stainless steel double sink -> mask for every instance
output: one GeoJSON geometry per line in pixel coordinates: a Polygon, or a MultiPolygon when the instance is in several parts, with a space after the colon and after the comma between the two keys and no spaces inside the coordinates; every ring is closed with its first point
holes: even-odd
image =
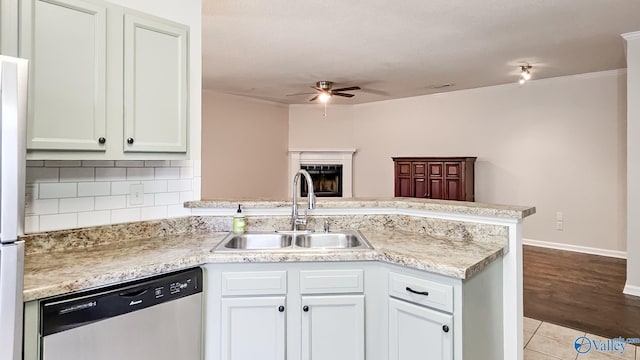
{"type": "Polygon", "coordinates": [[[291,231],[279,232],[262,232],[232,233],[228,234],[217,247],[211,250],[214,252],[280,250],[289,250],[300,251],[314,249],[324,249],[361,250],[372,249],[372,247],[363,235],[358,230],[344,230],[346,231],[328,232],[295,232],[291,231]]]}

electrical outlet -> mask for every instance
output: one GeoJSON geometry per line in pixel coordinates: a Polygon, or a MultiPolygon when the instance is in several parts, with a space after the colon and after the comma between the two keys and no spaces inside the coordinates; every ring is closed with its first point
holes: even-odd
{"type": "Polygon", "coordinates": [[[563,221],[557,221],[556,224],[556,230],[561,231],[563,231],[563,221]]]}
{"type": "Polygon", "coordinates": [[[130,205],[143,205],[144,203],[144,184],[131,184],[130,187],[130,194],[129,201],[130,205]]]}

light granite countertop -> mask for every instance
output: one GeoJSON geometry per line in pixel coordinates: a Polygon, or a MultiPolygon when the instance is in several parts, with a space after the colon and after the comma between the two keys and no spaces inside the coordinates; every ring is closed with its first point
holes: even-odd
{"type": "MultiPolygon", "coordinates": [[[[365,208],[409,210],[418,210],[441,213],[446,213],[486,217],[521,219],[535,214],[535,207],[526,206],[501,205],[472,202],[452,201],[414,198],[316,198],[316,209],[354,209],[365,208]]],[[[212,200],[194,201],[185,202],[184,207],[198,209],[236,209],[239,202],[247,209],[258,209],[291,208],[291,200],[252,200],[230,199],[216,199],[212,200]]],[[[301,199],[301,204],[305,204],[307,199],[301,199]]]]}
{"type": "Polygon", "coordinates": [[[460,279],[466,279],[481,271],[484,267],[502,256],[506,246],[502,241],[482,242],[431,236],[408,231],[374,230],[362,230],[363,234],[373,246],[374,250],[332,250],[228,252],[224,253],[214,253],[210,252],[223,238],[228,233],[220,232],[159,236],[143,239],[116,242],[74,249],[27,254],[25,258],[24,302],[98,287],[209,263],[276,262],[353,261],[380,261],[435,273],[460,279]]]}

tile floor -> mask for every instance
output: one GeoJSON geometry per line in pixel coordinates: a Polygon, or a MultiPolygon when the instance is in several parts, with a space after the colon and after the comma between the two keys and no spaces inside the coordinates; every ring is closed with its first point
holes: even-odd
{"type": "Polygon", "coordinates": [[[627,345],[623,353],[606,351],[598,351],[592,348],[590,351],[584,354],[578,354],[574,347],[575,340],[582,335],[588,337],[586,338],[606,341],[607,340],[598,336],[549,323],[524,317],[524,360],[585,360],[589,359],[594,360],[640,360],[640,352],[634,345],[627,345]]]}

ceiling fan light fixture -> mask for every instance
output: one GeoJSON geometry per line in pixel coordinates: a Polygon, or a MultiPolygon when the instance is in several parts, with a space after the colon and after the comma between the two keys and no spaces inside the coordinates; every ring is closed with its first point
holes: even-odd
{"type": "Polygon", "coordinates": [[[329,93],[322,93],[318,96],[318,100],[323,103],[324,103],[328,102],[331,97],[331,94],[329,93]]]}
{"type": "Polygon", "coordinates": [[[520,67],[521,69],[520,79],[519,83],[522,84],[524,84],[524,82],[530,80],[531,78],[531,73],[532,65],[527,64],[520,67]]]}

